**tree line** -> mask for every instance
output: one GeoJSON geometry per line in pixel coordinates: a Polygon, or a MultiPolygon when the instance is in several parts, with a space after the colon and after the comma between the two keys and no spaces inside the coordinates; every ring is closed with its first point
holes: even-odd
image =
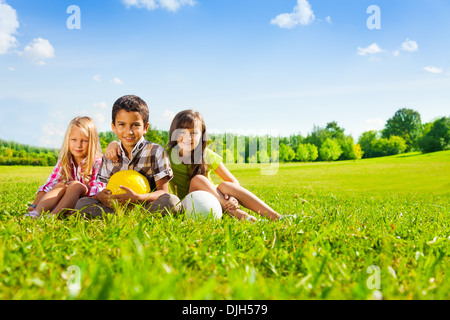
{"type": "MultiPolygon", "coordinates": [[[[358,160],[364,158],[372,158],[399,154],[407,152],[420,151],[426,153],[446,150],[450,150],[450,117],[444,117],[438,118],[428,123],[423,124],[419,113],[413,109],[401,108],[386,123],[384,129],[379,131],[369,131],[362,133],[356,142],[351,135],[345,135],[345,129],[339,126],[335,121],[327,123],[325,127],[314,125],[312,131],[305,136],[298,134],[287,137],[253,136],[246,136],[229,133],[209,135],[210,142],[209,147],[223,156],[225,162],[244,163],[257,163],[274,161],[289,162],[336,161],[345,160],[358,160]]],[[[151,125],[146,135],[147,140],[166,146],[169,140],[168,131],[155,130],[151,125]]],[[[102,147],[106,147],[110,141],[116,139],[114,133],[101,133],[101,141],[103,136],[102,147]]]]}
{"type": "Polygon", "coordinates": [[[20,165],[43,166],[54,166],[56,163],[58,158],[59,150],[50,148],[35,147],[21,144],[16,142],[11,141],[7,141],[0,139],[0,165],[20,165]]]}
{"type": "MultiPolygon", "coordinates": [[[[379,131],[368,131],[361,134],[358,140],[354,141],[353,136],[345,134],[345,129],[339,126],[337,122],[327,123],[325,127],[314,125],[313,130],[304,137],[300,134],[292,135],[288,137],[256,136],[247,136],[230,133],[209,135],[209,147],[221,155],[227,163],[301,162],[353,160],[365,158],[381,157],[415,151],[420,151],[426,153],[446,150],[450,150],[450,117],[444,117],[438,118],[428,123],[423,124],[419,113],[413,109],[401,108],[386,123],[384,129],[379,131]]],[[[0,139],[0,165],[18,165],[51,166],[55,165],[58,157],[58,149],[34,147],[0,139]]],[[[169,140],[169,132],[155,129],[151,124],[145,136],[147,140],[166,146],[169,140]]],[[[98,133],[103,151],[112,140],[119,141],[112,131],[98,133]]]]}

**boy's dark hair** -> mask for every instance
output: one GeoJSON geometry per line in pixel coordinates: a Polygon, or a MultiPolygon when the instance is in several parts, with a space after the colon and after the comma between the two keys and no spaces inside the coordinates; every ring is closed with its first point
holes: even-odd
{"type": "Polygon", "coordinates": [[[114,103],[112,111],[112,123],[115,124],[116,115],[120,110],[124,110],[128,112],[137,112],[141,115],[144,122],[144,125],[148,123],[149,119],[149,110],[147,105],[144,100],[137,96],[133,95],[127,95],[120,98],[114,103]]]}

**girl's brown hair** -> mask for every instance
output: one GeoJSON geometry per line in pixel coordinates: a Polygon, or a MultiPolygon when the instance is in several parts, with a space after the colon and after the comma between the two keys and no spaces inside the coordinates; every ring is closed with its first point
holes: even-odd
{"type": "Polygon", "coordinates": [[[174,150],[179,153],[178,140],[179,134],[181,129],[194,129],[200,122],[201,126],[201,132],[202,136],[201,141],[191,154],[191,168],[189,178],[190,179],[197,175],[207,175],[207,164],[205,158],[205,151],[207,144],[206,126],[202,116],[199,112],[192,110],[185,110],[178,113],[174,118],[171,125],[169,133],[169,141],[168,146],[169,152],[169,156],[173,156],[171,151],[174,150]]]}
{"type": "Polygon", "coordinates": [[[73,180],[71,172],[71,165],[70,167],[71,156],[69,148],[69,139],[72,128],[76,127],[88,137],[89,143],[88,153],[86,159],[82,165],[82,170],[81,174],[84,181],[87,183],[91,180],[92,170],[96,156],[102,157],[99,136],[94,121],[88,117],[75,117],[70,123],[66,131],[62,147],[60,151],[59,158],[61,165],[61,179],[65,182],[69,182],[73,180]]]}

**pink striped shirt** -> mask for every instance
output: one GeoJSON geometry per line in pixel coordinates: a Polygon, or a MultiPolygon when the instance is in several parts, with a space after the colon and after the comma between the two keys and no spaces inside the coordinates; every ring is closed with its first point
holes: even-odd
{"type": "MultiPolygon", "coordinates": [[[[101,166],[102,161],[101,157],[96,156],[94,162],[92,170],[91,179],[88,183],[82,178],[82,165],[85,160],[84,160],[77,166],[75,166],[75,163],[71,160],[70,164],[71,168],[71,176],[70,181],[78,181],[84,184],[88,187],[89,192],[89,196],[94,196],[98,194],[98,192],[105,188],[104,183],[98,181],[98,173],[101,166]]],[[[46,183],[40,187],[39,186],[38,192],[45,191],[43,192],[48,192],[53,189],[55,185],[61,181],[62,168],[61,167],[61,163],[59,159],[46,183]]]]}

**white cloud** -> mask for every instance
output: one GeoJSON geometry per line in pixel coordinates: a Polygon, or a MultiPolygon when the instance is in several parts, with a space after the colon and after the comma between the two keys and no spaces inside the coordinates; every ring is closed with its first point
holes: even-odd
{"type": "Polygon", "coordinates": [[[424,70],[431,73],[438,74],[442,73],[444,69],[432,66],[426,66],[428,67],[424,67],[423,70],[424,70]]]}
{"type": "Polygon", "coordinates": [[[97,103],[94,103],[94,107],[102,109],[107,109],[109,107],[107,103],[105,102],[101,102],[97,103]]]}
{"type": "Polygon", "coordinates": [[[15,71],[15,68],[13,67],[9,67],[8,70],[12,72],[13,71],[15,71]]]}
{"type": "Polygon", "coordinates": [[[60,148],[65,134],[66,129],[62,123],[55,123],[50,121],[46,123],[41,126],[41,134],[39,140],[40,145],[44,147],[51,147],[60,148]]]}
{"type": "Polygon", "coordinates": [[[376,118],[378,119],[370,119],[366,120],[366,126],[365,130],[368,131],[372,131],[372,130],[376,131],[380,130],[384,128],[384,122],[382,119],[376,118]]]}
{"type": "Polygon", "coordinates": [[[100,126],[105,123],[106,118],[104,114],[100,113],[96,113],[93,117],[95,119],[93,119],[97,126],[100,126]]]}
{"type": "Polygon", "coordinates": [[[360,55],[364,56],[370,54],[372,55],[375,54],[379,53],[384,52],[376,43],[374,43],[372,44],[366,48],[364,48],[358,47],[358,55],[360,55]]]}
{"type": "Polygon", "coordinates": [[[310,4],[307,0],[297,0],[297,4],[294,8],[292,13],[286,13],[278,15],[276,18],[272,19],[270,23],[277,25],[281,28],[287,28],[289,29],[294,27],[299,24],[303,25],[307,25],[311,23],[315,20],[315,16],[310,4]]]}
{"type": "Polygon", "coordinates": [[[165,111],[159,119],[159,120],[164,121],[172,121],[175,116],[175,112],[171,111],[167,109],[165,111]]]}
{"type": "Polygon", "coordinates": [[[102,76],[100,75],[95,75],[93,78],[93,80],[97,82],[101,82],[102,78],[102,76]]]}
{"type": "Polygon", "coordinates": [[[332,21],[330,16],[328,16],[325,18],[326,22],[329,22],[327,23],[332,24],[332,21]]]}
{"type": "Polygon", "coordinates": [[[0,54],[6,54],[11,48],[15,48],[17,45],[17,39],[12,35],[16,33],[19,26],[19,24],[16,11],[2,0],[0,0],[0,54]]]}
{"type": "Polygon", "coordinates": [[[165,9],[169,11],[176,12],[180,7],[185,6],[194,6],[197,2],[193,0],[121,0],[128,8],[132,6],[139,8],[144,8],[148,10],[154,10],[160,8],[165,9]]]}
{"type": "Polygon", "coordinates": [[[48,40],[41,38],[36,38],[29,44],[25,47],[24,51],[19,54],[24,57],[28,60],[35,64],[40,65],[44,65],[46,64],[45,60],[47,59],[54,58],[55,54],[55,50],[48,40]]]}
{"type": "Polygon", "coordinates": [[[404,51],[413,52],[418,51],[418,45],[416,41],[413,41],[409,39],[405,39],[407,40],[402,44],[402,48],[404,51]]]}
{"type": "Polygon", "coordinates": [[[122,85],[123,83],[124,82],[120,79],[116,77],[114,79],[109,82],[116,84],[117,85],[122,85]]]}

